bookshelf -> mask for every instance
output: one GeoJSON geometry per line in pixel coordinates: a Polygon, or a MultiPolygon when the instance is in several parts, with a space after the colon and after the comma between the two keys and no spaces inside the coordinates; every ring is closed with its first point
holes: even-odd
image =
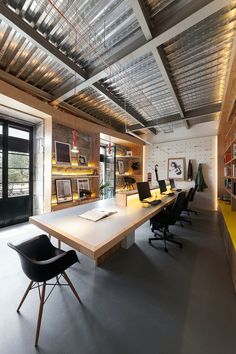
{"type": "MultiPolygon", "coordinates": [[[[128,176],[134,178],[136,182],[138,182],[142,181],[143,177],[143,147],[141,146],[131,146],[127,147],[119,145],[116,145],[116,190],[124,189],[123,188],[125,184],[125,179],[123,178],[128,176]],[[124,167],[124,173],[122,173],[119,169],[119,161],[122,161],[122,163],[124,167]]],[[[134,188],[136,188],[136,185],[134,185],[134,188]]]]}
{"type": "Polygon", "coordinates": [[[222,105],[218,135],[218,199],[218,211],[221,234],[224,240],[229,267],[235,290],[236,292],[236,226],[236,147],[236,69],[236,47],[234,48],[226,82],[226,88],[222,105]]]}

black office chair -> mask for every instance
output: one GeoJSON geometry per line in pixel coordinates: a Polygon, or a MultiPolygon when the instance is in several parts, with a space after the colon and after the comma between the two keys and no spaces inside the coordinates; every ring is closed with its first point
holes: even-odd
{"type": "Polygon", "coordinates": [[[22,268],[27,277],[31,280],[17,309],[18,313],[24,301],[30,290],[37,288],[39,292],[40,301],[37,324],[35,342],[35,346],[38,346],[38,342],[44,303],[45,303],[56,285],[68,285],[71,289],[79,302],[81,303],[80,298],[69,278],[66,273],[65,270],[77,262],[79,262],[76,252],[73,249],[66,252],[53,246],[46,235],[40,235],[35,237],[16,246],[8,242],[8,246],[15,250],[18,254],[21,262],[22,268]],[[53,285],[53,287],[45,299],[46,285],[53,285]],[[56,277],[56,283],[54,284],[47,283],[47,281],[55,277],[56,277]],[[59,282],[61,276],[66,280],[67,284],[63,284],[59,282]],[[43,289],[40,291],[40,286],[43,289]]]}
{"type": "Polygon", "coordinates": [[[198,185],[196,184],[194,188],[192,186],[191,190],[192,188],[192,192],[190,196],[189,197],[188,204],[186,210],[185,210],[188,214],[189,215],[191,214],[189,213],[194,213],[196,216],[198,213],[198,212],[194,210],[193,211],[189,205],[190,204],[193,202],[195,196],[196,190],[197,192],[198,185]]]}
{"type": "Polygon", "coordinates": [[[152,241],[161,240],[165,241],[164,242],[164,248],[167,253],[168,251],[166,244],[167,241],[178,245],[182,248],[183,247],[182,243],[173,239],[173,234],[169,232],[169,227],[170,225],[174,225],[179,219],[180,213],[182,212],[183,208],[185,202],[186,194],[185,192],[180,192],[177,197],[171,208],[167,209],[156,215],[152,218],[150,220],[151,225],[151,229],[154,233],[155,237],[151,238],[149,238],[150,245],[152,241]],[[161,231],[161,235],[157,233],[157,231],[161,231]]]}
{"type": "MultiPolygon", "coordinates": [[[[182,212],[180,213],[184,212],[187,212],[188,211],[188,207],[189,201],[191,197],[194,192],[194,188],[192,187],[191,187],[188,192],[186,196],[185,201],[182,212]]],[[[182,226],[183,226],[183,222],[187,223],[191,225],[192,225],[192,224],[191,220],[187,219],[181,214],[180,214],[179,221],[181,225],[182,226]]],[[[189,213],[188,214],[189,216],[189,213]]]]}

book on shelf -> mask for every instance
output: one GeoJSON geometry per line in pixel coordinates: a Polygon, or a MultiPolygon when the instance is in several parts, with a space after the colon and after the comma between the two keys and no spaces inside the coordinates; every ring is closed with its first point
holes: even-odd
{"type": "Polygon", "coordinates": [[[232,191],[233,195],[236,195],[236,182],[233,182],[233,186],[232,191]]]}
{"type": "Polygon", "coordinates": [[[233,154],[233,158],[236,158],[236,144],[233,144],[232,152],[233,154]]]}
{"type": "Polygon", "coordinates": [[[225,163],[229,162],[232,158],[232,156],[230,152],[229,152],[225,154],[224,157],[224,163],[225,163]]]}
{"type": "Polygon", "coordinates": [[[230,189],[231,189],[231,179],[226,179],[224,182],[225,188],[230,189]]]}
{"type": "Polygon", "coordinates": [[[118,212],[116,210],[100,209],[95,209],[97,208],[89,210],[88,211],[84,213],[79,215],[81,217],[95,222],[112,215],[118,212]]]}
{"type": "Polygon", "coordinates": [[[232,176],[235,177],[236,177],[236,164],[233,164],[232,167],[232,176]]]}
{"type": "Polygon", "coordinates": [[[231,166],[225,166],[224,169],[224,177],[231,176],[232,170],[231,171],[231,166]]]}

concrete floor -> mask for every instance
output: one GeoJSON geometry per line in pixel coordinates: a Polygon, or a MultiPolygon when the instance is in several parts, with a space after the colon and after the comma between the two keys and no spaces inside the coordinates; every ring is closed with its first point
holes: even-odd
{"type": "Polygon", "coordinates": [[[91,260],[79,254],[81,264],[74,265],[68,272],[83,301],[82,307],[77,301],[70,289],[66,287],[55,289],[45,306],[38,349],[34,349],[34,339],[39,297],[36,291],[31,291],[22,308],[20,315],[16,313],[16,307],[29,281],[22,272],[17,254],[6,246],[7,242],[20,242],[27,237],[40,233],[37,228],[27,224],[0,230],[0,279],[1,283],[0,300],[0,354],[9,354],[53,353],[62,354],[236,354],[236,301],[225,255],[223,241],[220,237],[216,213],[202,212],[193,218],[193,226],[176,226],[171,229],[184,243],[183,250],[171,244],[167,255],[163,250],[163,245],[158,241],[153,248],[146,241],[151,234],[148,223],[137,230],[136,243],[128,250],[122,249],[101,267],[96,267],[91,260]]]}

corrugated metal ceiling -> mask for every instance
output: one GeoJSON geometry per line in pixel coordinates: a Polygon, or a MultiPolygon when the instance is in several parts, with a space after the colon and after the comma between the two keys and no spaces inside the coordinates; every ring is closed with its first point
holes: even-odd
{"type": "MultiPolygon", "coordinates": [[[[121,130],[126,126],[148,122],[161,117],[168,117],[180,113],[174,94],[173,90],[184,112],[222,102],[225,79],[236,25],[236,1],[188,29],[188,30],[162,44],[160,48],[164,56],[164,64],[173,87],[172,91],[163,73],[163,68],[159,66],[153,55],[153,51],[140,51],[139,55],[132,56],[132,51],[143,46],[147,43],[140,24],[140,19],[136,17],[131,1],[124,0],[10,0],[2,2],[10,9],[68,58],[79,68],[83,69],[84,77],[77,75],[65,64],[55,61],[48,51],[39,46],[27,35],[22,34],[9,20],[0,15],[0,66],[1,70],[54,96],[63,87],[73,87],[76,79],[77,86],[95,73],[104,70],[103,78],[97,82],[101,89],[93,83],[81,91],[75,91],[65,102],[72,106],[86,112],[107,124],[121,130]],[[118,61],[128,55],[127,59],[118,61]]],[[[177,4],[177,0],[143,0],[140,4],[148,15],[147,24],[177,4]]],[[[200,124],[201,118],[195,118],[200,124]]]]}

